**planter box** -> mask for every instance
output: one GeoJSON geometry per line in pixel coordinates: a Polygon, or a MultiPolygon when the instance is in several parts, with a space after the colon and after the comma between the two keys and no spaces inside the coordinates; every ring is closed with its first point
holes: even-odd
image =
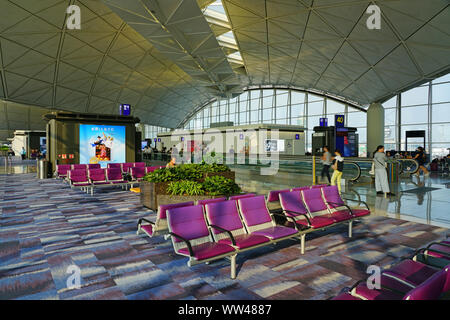
{"type": "Polygon", "coordinates": [[[158,202],[157,195],[162,194],[167,194],[167,187],[170,182],[158,182],[158,183],[142,181],[140,184],[140,200],[141,204],[150,209],[155,210],[158,208],[158,202]]]}
{"type": "MultiPolygon", "coordinates": [[[[210,196],[206,195],[202,196],[176,196],[167,194],[167,188],[170,182],[160,182],[156,183],[152,182],[142,181],[140,184],[140,201],[142,205],[148,208],[153,210],[157,210],[160,204],[169,204],[190,201],[215,198],[221,197],[223,196],[210,196]],[[171,198],[171,200],[167,199],[171,198]]],[[[205,177],[219,175],[232,180],[235,181],[235,171],[225,171],[227,172],[206,173],[203,178],[198,181],[203,182],[205,177]]]]}
{"type": "Polygon", "coordinates": [[[206,200],[206,199],[219,198],[223,197],[225,196],[217,195],[216,196],[206,195],[193,196],[187,195],[157,195],[157,201],[158,205],[172,204],[191,201],[206,200]]]}

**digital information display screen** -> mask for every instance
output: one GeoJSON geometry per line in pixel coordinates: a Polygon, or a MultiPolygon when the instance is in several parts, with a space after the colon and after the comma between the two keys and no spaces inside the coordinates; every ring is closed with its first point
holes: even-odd
{"type": "Polygon", "coordinates": [[[79,129],[79,144],[80,164],[90,164],[100,163],[102,167],[106,167],[107,163],[125,163],[126,145],[126,133],[125,126],[101,125],[90,125],[80,124],[79,129]]]}
{"type": "Polygon", "coordinates": [[[119,109],[120,115],[127,116],[129,116],[131,113],[131,106],[128,104],[121,104],[119,109]]]}

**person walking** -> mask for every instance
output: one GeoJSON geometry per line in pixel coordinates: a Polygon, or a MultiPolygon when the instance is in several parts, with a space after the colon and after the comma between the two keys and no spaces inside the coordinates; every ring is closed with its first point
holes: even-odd
{"type": "Polygon", "coordinates": [[[387,158],[384,152],[384,146],[379,145],[376,150],[374,154],[374,159],[373,157],[375,172],[375,186],[377,194],[393,195],[390,190],[387,173],[386,168],[387,162],[387,158]]]}
{"type": "Polygon", "coordinates": [[[24,147],[22,147],[21,153],[20,151],[22,161],[25,160],[26,155],[26,151],[24,147]]]}
{"type": "Polygon", "coordinates": [[[423,171],[424,175],[424,177],[428,177],[430,173],[429,172],[425,166],[426,162],[426,156],[423,147],[418,147],[416,151],[416,154],[414,158],[418,163],[419,164],[419,168],[416,174],[414,175],[419,176],[420,176],[420,171],[423,171]]]}
{"type": "Polygon", "coordinates": [[[322,166],[321,177],[322,181],[325,175],[326,176],[328,180],[329,183],[331,183],[331,180],[329,171],[331,164],[331,154],[329,151],[329,150],[328,146],[324,146],[323,149],[324,150],[323,154],[321,158],[322,166]]]}
{"type": "Polygon", "coordinates": [[[335,156],[332,162],[333,166],[332,167],[334,171],[332,176],[331,179],[331,185],[337,185],[338,187],[339,193],[341,193],[341,180],[343,172],[344,160],[342,156],[340,149],[336,149],[335,152],[335,156]]]}

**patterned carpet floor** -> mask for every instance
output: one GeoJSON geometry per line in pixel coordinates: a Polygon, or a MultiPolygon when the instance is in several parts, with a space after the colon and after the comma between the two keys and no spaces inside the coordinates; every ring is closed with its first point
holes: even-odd
{"type": "Polygon", "coordinates": [[[448,230],[428,225],[375,216],[364,219],[355,224],[353,238],[348,239],[346,225],[307,235],[305,255],[301,255],[299,241],[289,240],[242,254],[238,258],[238,273],[236,281],[229,278],[229,262],[222,261],[190,267],[186,265],[187,259],[174,254],[170,240],[166,242],[162,236],[150,238],[143,234],[136,236],[136,220],[142,217],[150,217],[155,214],[140,205],[139,195],[119,188],[99,190],[92,197],[78,190],[73,190],[64,183],[57,180],[37,180],[34,173],[13,175],[0,175],[0,299],[327,299],[335,295],[343,288],[367,276],[366,269],[371,264],[387,267],[432,241],[444,238],[448,230]],[[71,264],[81,268],[81,289],[67,289],[68,268],[71,264]]]}

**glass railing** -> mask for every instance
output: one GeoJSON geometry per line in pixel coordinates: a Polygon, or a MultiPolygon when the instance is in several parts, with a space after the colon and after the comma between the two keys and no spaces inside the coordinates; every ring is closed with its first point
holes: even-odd
{"type": "MultiPolygon", "coordinates": [[[[282,155],[278,158],[274,159],[269,157],[261,159],[254,155],[236,155],[232,156],[224,154],[216,154],[215,159],[227,164],[232,168],[238,168],[242,169],[246,168],[250,170],[265,167],[278,167],[278,171],[313,176],[313,156],[288,156],[282,155]],[[275,166],[273,162],[276,162],[275,166]]],[[[373,161],[368,158],[345,158],[344,162],[343,179],[354,182],[364,179],[370,179],[374,176],[370,174],[373,161]]],[[[420,165],[413,159],[389,159],[389,164],[397,166],[399,174],[405,173],[410,174],[416,173],[420,165]]],[[[170,161],[170,155],[166,153],[153,153],[143,159],[148,160],[170,161]]],[[[185,154],[184,157],[178,157],[178,163],[195,162],[200,162],[199,159],[195,159],[195,155],[192,155],[188,161],[189,156],[185,154]]],[[[322,169],[322,165],[319,157],[314,157],[315,163],[314,169],[317,177],[319,176],[322,169]]]]}

